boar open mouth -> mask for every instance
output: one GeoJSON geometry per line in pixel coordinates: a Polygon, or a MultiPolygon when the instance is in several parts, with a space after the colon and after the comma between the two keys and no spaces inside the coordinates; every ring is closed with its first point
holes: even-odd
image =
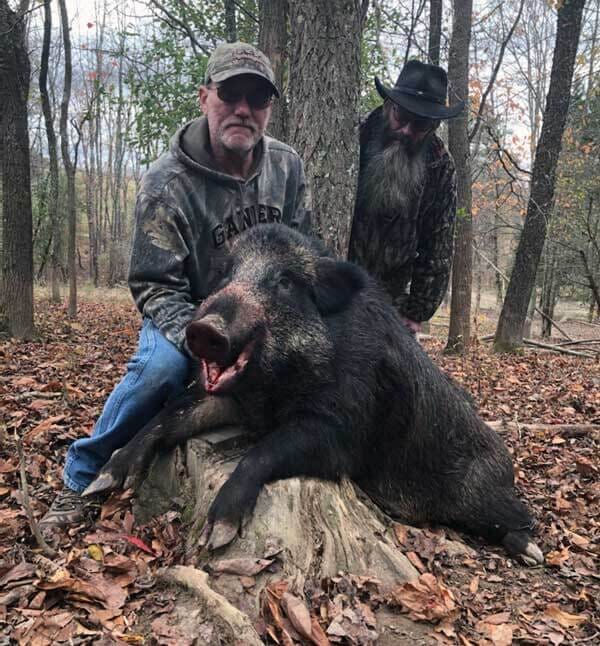
{"type": "Polygon", "coordinates": [[[245,346],[232,364],[223,366],[216,362],[202,358],[201,363],[202,369],[201,374],[203,386],[207,393],[214,394],[225,392],[237,381],[244,372],[251,356],[257,339],[254,339],[245,346]]]}

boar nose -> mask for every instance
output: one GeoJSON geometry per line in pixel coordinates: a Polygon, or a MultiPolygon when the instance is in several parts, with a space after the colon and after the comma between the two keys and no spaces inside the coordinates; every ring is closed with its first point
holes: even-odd
{"type": "Polygon", "coordinates": [[[226,359],[230,349],[230,345],[228,337],[218,327],[217,322],[210,316],[198,321],[194,321],[189,324],[186,331],[188,345],[195,356],[210,361],[221,363],[226,359]]]}

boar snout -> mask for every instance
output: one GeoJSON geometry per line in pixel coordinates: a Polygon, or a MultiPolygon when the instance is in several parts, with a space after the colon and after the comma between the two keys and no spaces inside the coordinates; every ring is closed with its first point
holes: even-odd
{"type": "Polygon", "coordinates": [[[230,350],[230,344],[228,336],[222,330],[223,326],[220,317],[208,316],[203,319],[191,322],[187,328],[186,333],[188,345],[193,354],[198,358],[223,365],[228,357],[230,350]]]}

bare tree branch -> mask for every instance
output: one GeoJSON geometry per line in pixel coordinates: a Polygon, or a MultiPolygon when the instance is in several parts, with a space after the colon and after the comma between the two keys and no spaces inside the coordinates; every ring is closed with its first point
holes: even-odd
{"type": "Polygon", "coordinates": [[[486,89],[483,94],[480,103],[477,116],[474,124],[469,135],[469,141],[472,141],[478,132],[481,122],[482,117],[486,104],[487,99],[494,85],[498,73],[503,60],[506,48],[520,20],[524,4],[524,0],[521,0],[518,12],[516,17],[506,37],[503,41],[501,45],[499,54],[491,76],[486,89]]]}
{"type": "Polygon", "coordinates": [[[421,0],[418,7],[415,15],[414,8],[414,0],[412,0],[411,11],[411,21],[408,36],[407,46],[404,59],[404,65],[408,60],[411,46],[415,28],[418,21],[424,9],[425,5],[425,0],[421,0]]]}
{"type": "Polygon", "coordinates": [[[189,25],[174,15],[158,0],[149,0],[152,4],[165,14],[168,19],[162,18],[165,22],[170,21],[170,26],[176,26],[188,36],[190,43],[195,54],[198,55],[199,51],[207,55],[210,55],[211,51],[199,42],[190,28],[189,25]]]}

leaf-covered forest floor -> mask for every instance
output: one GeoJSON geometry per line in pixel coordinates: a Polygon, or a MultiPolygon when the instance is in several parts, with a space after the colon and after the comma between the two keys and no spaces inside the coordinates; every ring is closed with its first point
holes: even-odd
{"type": "MultiPolygon", "coordinates": [[[[445,356],[440,338],[423,341],[432,358],[473,394],[485,419],[515,422],[503,435],[514,457],[518,488],[538,518],[538,543],[547,556],[545,566],[529,569],[514,564],[501,550],[464,536],[460,537],[471,549],[452,557],[445,550],[445,537],[456,538],[456,533],[441,528],[417,531],[395,523],[393,530],[398,546],[422,574],[418,584],[385,592],[374,582],[344,574],[323,583],[322,593],[304,601],[331,642],[322,637],[303,642],[297,628],[298,610],[282,599],[282,587],[271,591],[258,631],[276,637],[280,643],[373,643],[373,610],[405,614],[422,623],[424,640],[465,644],[547,644],[600,643],[600,517],[599,440],[597,431],[530,429],[522,424],[600,424],[600,364],[593,360],[529,350],[514,356],[492,354],[488,344],[478,343],[466,357],[445,356]]],[[[169,623],[177,593],[156,583],[156,569],[182,562],[183,525],[176,509],[144,526],[135,526],[129,494],[113,497],[102,508],[99,519],[55,536],[56,556],[44,556],[32,536],[23,506],[15,434],[22,437],[29,494],[35,517],[41,517],[61,486],[61,469],[66,449],[72,440],[90,431],[103,403],[120,376],[137,340],[138,315],[124,299],[81,303],[78,322],[68,322],[64,307],[37,302],[36,325],[40,336],[35,342],[19,343],[0,338],[0,643],[43,644],[69,643],[190,644],[193,638],[169,623]]],[[[412,643],[398,634],[381,637],[381,643],[412,643]]],[[[218,636],[206,634],[204,643],[219,644],[218,636]]],[[[252,587],[252,577],[243,576],[243,584],[252,587]]]]}

